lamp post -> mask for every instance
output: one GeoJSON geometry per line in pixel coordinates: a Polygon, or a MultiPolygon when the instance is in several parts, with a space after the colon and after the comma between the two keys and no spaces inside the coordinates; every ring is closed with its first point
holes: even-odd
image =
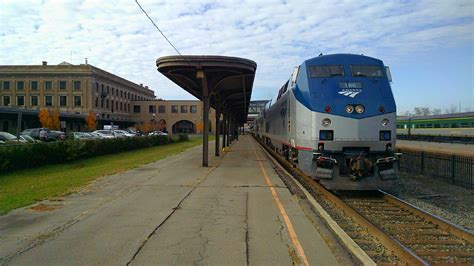
{"type": "Polygon", "coordinates": [[[156,120],[155,119],[156,115],[154,112],[152,115],[153,119],[152,117],[152,131],[156,131],[156,120]]]}
{"type": "Polygon", "coordinates": [[[99,113],[96,113],[96,129],[100,129],[99,126],[99,113]]]}

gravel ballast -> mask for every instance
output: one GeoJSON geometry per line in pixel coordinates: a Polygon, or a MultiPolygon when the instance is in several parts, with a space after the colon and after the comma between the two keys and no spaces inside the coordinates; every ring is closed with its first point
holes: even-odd
{"type": "Polygon", "coordinates": [[[401,174],[401,177],[394,188],[388,192],[393,194],[402,199],[430,213],[434,214],[462,227],[469,230],[474,231],[474,191],[450,184],[439,178],[431,178],[419,175],[405,174],[401,174]]]}

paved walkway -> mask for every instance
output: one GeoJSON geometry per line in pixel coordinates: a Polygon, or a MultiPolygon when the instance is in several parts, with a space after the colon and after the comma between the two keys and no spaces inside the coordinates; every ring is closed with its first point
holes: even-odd
{"type": "Polygon", "coordinates": [[[80,192],[66,197],[63,201],[45,201],[44,204],[60,208],[44,212],[35,212],[25,208],[16,210],[0,218],[0,264],[25,265],[122,265],[126,264],[143,265],[290,265],[295,264],[326,265],[337,265],[336,259],[330,250],[277,175],[253,139],[245,135],[221,158],[210,157],[210,168],[200,167],[202,147],[197,147],[183,153],[122,173],[106,177],[91,184],[80,192]]]}

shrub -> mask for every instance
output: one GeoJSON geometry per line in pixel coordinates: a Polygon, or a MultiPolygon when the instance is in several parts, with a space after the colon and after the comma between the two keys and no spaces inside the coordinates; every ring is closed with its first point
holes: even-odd
{"type": "Polygon", "coordinates": [[[137,149],[144,148],[189,140],[188,136],[180,134],[176,137],[162,136],[156,136],[109,139],[102,139],[82,141],[74,141],[70,138],[68,141],[30,144],[16,145],[8,145],[0,146],[0,173],[20,169],[37,167],[43,165],[66,162],[84,158],[121,152],[137,149]]]}

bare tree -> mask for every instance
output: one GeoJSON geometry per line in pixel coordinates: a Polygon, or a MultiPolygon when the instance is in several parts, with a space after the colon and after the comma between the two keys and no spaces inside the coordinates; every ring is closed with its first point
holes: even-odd
{"type": "Polygon", "coordinates": [[[431,114],[430,108],[426,107],[422,107],[421,109],[422,113],[423,116],[427,116],[431,114]]]}
{"type": "Polygon", "coordinates": [[[458,107],[456,105],[452,104],[449,108],[445,109],[445,114],[450,114],[459,112],[458,111],[458,107]]]}
{"type": "Polygon", "coordinates": [[[464,111],[467,112],[472,112],[474,109],[473,109],[469,106],[465,107],[464,106],[464,111]]]}
{"type": "Polygon", "coordinates": [[[443,111],[439,108],[435,108],[434,110],[433,108],[432,114],[435,115],[440,115],[442,112],[443,111]]]}
{"type": "Polygon", "coordinates": [[[413,115],[416,116],[421,116],[423,112],[422,113],[422,108],[420,107],[415,107],[413,111],[413,115]]]}

